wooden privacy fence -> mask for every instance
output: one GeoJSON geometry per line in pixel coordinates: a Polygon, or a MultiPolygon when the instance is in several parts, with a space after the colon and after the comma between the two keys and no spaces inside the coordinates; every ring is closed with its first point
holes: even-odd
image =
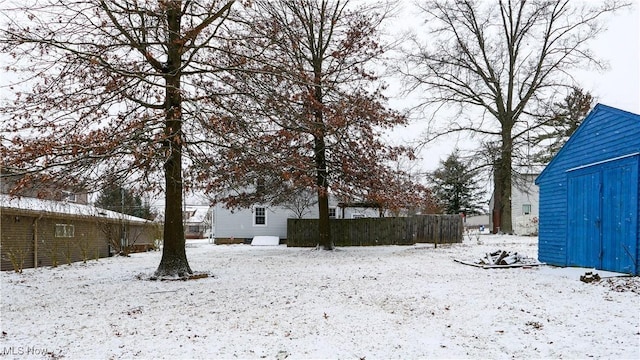
{"type": "MultiPolygon", "coordinates": [[[[335,246],[362,246],[385,245],[412,245],[416,243],[432,243],[436,244],[449,243],[461,243],[463,238],[463,221],[460,215],[418,215],[409,217],[371,218],[349,219],[330,219],[331,237],[335,246]]],[[[287,246],[294,247],[314,247],[319,243],[318,228],[319,219],[288,219],[287,226],[287,246]]]]}

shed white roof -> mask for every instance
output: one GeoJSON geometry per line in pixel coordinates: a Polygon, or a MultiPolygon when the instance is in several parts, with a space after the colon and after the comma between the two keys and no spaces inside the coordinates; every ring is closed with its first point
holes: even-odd
{"type": "Polygon", "coordinates": [[[4,194],[0,194],[0,208],[25,210],[38,212],[46,214],[63,214],[79,216],[90,216],[111,219],[121,219],[133,222],[148,222],[148,220],[137,217],[99,208],[94,206],[74,203],[25,197],[14,197],[4,194]]]}

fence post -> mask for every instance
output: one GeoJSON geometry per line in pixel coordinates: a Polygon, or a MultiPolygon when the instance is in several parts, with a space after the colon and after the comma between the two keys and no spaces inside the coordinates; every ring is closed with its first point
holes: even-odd
{"type": "Polygon", "coordinates": [[[438,244],[440,240],[441,234],[442,233],[440,227],[440,216],[436,215],[435,218],[435,231],[434,248],[437,248],[438,244]]]}

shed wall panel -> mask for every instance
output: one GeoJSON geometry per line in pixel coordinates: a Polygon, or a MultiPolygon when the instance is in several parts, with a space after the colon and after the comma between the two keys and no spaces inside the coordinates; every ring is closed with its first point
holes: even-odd
{"type": "Polygon", "coordinates": [[[560,216],[567,211],[566,194],[566,184],[556,177],[555,181],[550,181],[540,184],[540,195],[539,248],[539,261],[547,263],[562,266],[566,266],[566,236],[567,220],[566,216],[560,216]]]}

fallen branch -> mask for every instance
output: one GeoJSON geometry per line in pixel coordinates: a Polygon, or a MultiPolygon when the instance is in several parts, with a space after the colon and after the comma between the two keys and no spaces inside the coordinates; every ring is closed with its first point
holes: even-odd
{"type": "Polygon", "coordinates": [[[169,277],[151,278],[152,280],[169,281],[180,281],[195,280],[209,277],[209,274],[205,273],[200,273],[202,274],[193,274],[185,276],[179,277],[169,277]]]}
{"type": "Polygon", "coordinates": [[[158,291],[151,292],[147,294],[158,294],[163,293],[176,292],[180,290],[184,290],[182,289],[178,289],[174,290],[158,291]]]}
{"type": "Polygon", "coordinates": [[[495,265],[480,264],[472,262],[465,261],[457,259],[452,259],[456,262],[466,265],[468,265],[485,269],[502,268],[530,267],[544,265],[546,265],[546,263],[537,262],[535,263],[518,263],[507,265],[499,265],[493,264],[495,265]]]}

